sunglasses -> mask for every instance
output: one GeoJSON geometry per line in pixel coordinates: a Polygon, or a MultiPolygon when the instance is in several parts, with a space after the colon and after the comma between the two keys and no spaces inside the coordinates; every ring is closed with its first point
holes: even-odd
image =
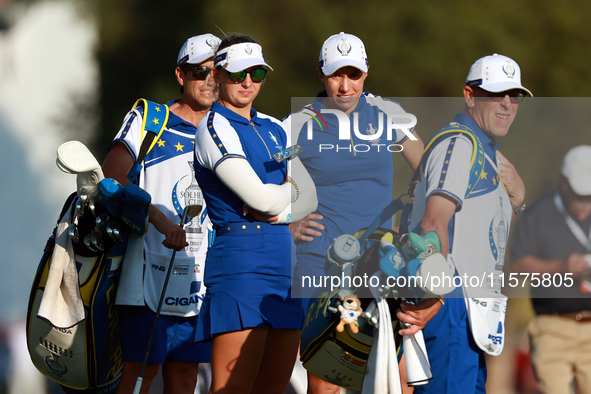
{"type": "Polygon", "coordinates": [[[506,96],[509,96],[511,103],[515,104],[517,103],[521,103],[527,95],[522,91],[518,90],[514,90],[502,92],[490,92],[483,89],[477,88],[479,90],[488,94],[489,101],[501,102],[506,96]]]}
{"type": "Polygon", "coordinates": [[[203,66],[188,66],[183,68],[185,72],[189,71],[193,71],[192,72],[193,79],[198,80],[206,80],[211,71],[211,68],[203,66]]]}
{"type": "Polygon", "coordinates": [[[228,72],[231,81],[236,84],[241,83],[245,80],[247,74],[250,74],[252,82],[259,83],[263,81],[266,77],[267,69],[260,67],[262,68],[257,68],[250,70],[252,71],[243,70],[239,72],[228,72]]]}

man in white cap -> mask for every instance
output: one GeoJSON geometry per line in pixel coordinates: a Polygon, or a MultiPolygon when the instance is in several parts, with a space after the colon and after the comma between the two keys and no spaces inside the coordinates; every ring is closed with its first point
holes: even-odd
{"type": "Polygon", "coordinates": [[[470,69],[463,92],[465,103],[465,111],[456,115],[454,121],[434,135],[429,142],[421,162],[409,230],[421,234],[436,231],[441,242],[441,252],[456,271],[455,285],[460,286],[446,297],[445,304],[423,330],[434,379],[428,385],[415,388],[415,393],[471,393],[485,393],[486,376],[485,353],[497,355],[502,351],[504,340],[504,319],[506,308],[506,297],[501,294],[500,280],[511,219],[524,208],[525,187],[515,169],[499,151],[498,138],[506,135],[525,96],[531,96],[531,92],[522,86],[520,69],[516,62],[505,56],[495,54],[478,59],[470,69]],[[485,279],[477,283],[469,278],[485,279]]]}
{"type": "Polygon", "coordinates": [[[570,393],[574,380],[577,394],[591,394],[591,285],[591,151],[591,146],[581,145],[571,149],[564,158],[556,190],[540,197],[524,213],[517,225],[511,245],[512,269],[515,273],[530,273],[532,286],[531,293],[533,307],[537,316],[528,326],[533,364],[541,393],[570,393]],[[535,286],[537,279],[541,283],[535,286]]]}
{"type": "MultiPolygon", "coordinates": [[[[143,291],[145,306],[120,305],[120,317],[123,371],[118,393],[132,393],[142,365],[170,260],[172,249],[177,251],[174,270],[166,290],[166,296],[151,347],[144,375],[141,393],[148,393],[152,380],[161,365],[166,392],[192,394],[196,386],[199,362],[210,362],[211,346],[206,343],[194,343],[194,332],[205,288],[202,284],[208,231],[205,213],[200,215],[183,228],[179,226],[179,219],[190,198],[203,199],[193,172],[194,143],[196,127],[218,97],[211,73],[214,55],[221,40],[210,33],[189,38],[182,47],[178,56],[175,74],[181,90],[182,98],[167,103],[170,112],[165,128],[145,158],[138,184],[151,195],[152,203],[149,208],[149,229],[145,236],[143,291]]],[[[109,148],[103,167],[105,176],[116,180],[124,185],[130,182],[127,176],[139,153],[142,142],[142,111],[136,108],[127,114],[122,127],[109,148]]]]}

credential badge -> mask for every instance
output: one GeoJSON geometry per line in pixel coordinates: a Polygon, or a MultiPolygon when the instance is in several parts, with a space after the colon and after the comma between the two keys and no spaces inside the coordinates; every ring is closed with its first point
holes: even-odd
{"type": "Polygon", "coordinates": [[[341,54],[343,56],[348,56],[352,48],[352,47],[347,41],[344,37],[338,45],[337,44],[337,49],[341,54]]]}
{"type": "Polygon", "coordinates": [[[515,69],[512,65],[510,60],[507,60],[506,63],[502,68],[503,70],[509,78],[513,78],[515,73],[515,69]]]}

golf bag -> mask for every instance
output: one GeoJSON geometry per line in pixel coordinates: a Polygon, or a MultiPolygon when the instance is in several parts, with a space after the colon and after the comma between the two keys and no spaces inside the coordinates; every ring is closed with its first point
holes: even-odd
{"type": "MultiPolygon", "coordinates": [[[[101,199],[91,207],[79,197],[80,185],[78,177],[79,190],[68,197],[58,218],[58,223],[46,245],[32,285],[27,312],[27,343],[32,362],[43,375],[60,384],[65,393],[109,394],[117,391],[122,371],[122,358],[118,314],[115,300],[121,264],[126,251],[129,233],[132,229],[141,231],[145,228],[144,219],[137,215],[139,225],[130,226],[129,213],[133,211],[133,206],[125,212],[125,204],[129,204],[130,196],[137,200],[145,192],[138,188],[127,193],[119,192],[129,199],[121,205],[115,199],[117,192],[112,197],[103,192],[101,199]],[[52,265],[53,253],[59,238],[58,227],[64,221],[75,225],[76,233],[75,237],[86,242],[72,242],[78,279],[77,283],[84,310],[84,319],[69,327],[57,327],[44,317],[38,315],[52,265]],[[104,227],[99,232],[97,220],[103,214],[109,214],[122,230],[119,241],[106,236],[104,227]],[[86,241],[88,236],[100,237],[100,248],[92,247],[86,241]],[[113,214],[113,210],[122,205],[121,213],[113,214]]],[[[135,105],[144,114],[142,129],[145,133],[137,160],[128,176],[134,183],[146,153],[154,146],[168,119],[169,108],[140,98],[135,105]],[[145,122],[149,116],[150,122],[145,122]]],[[[58,159],[58,167],[66,172],[60,164],[58,159]]],[[[104,178],[114,184],[112,179],[104,178]]],[[[72,233],[63,235],[72,237],[72,233]]]]}
{"type": "MultiPolygon", "coordinates": [[[[76,265],[78,269],[80,291],[83,301],[86,318],[76,325],[68,328],[57,328],[37,316],[51,264],[56,238],[57,225],[46,246],[33,283],[27,313],[27,343],[32,362],[42,374],[61,385],[66,393],[75,393],[82,389],[86,393],[110,393],[116,391],[121,377],[122,362],[118,318],[114,303],[119,269],[125,250],[125,242],[121,241],[115,244],[110,252],[98,254],[88,252],[81,247],[76,255],[76,265]]],[[[60,219],[65,215],[73,215],[76,192],[65,203],[60,219]]],[[[81,234],[86,233],[81,229],[81,234]]]]}
{"type": "MultiPolygon", "coordinates": [[[[351,293],[347,290],[335,289],[323,293],[311,303],[307,311],[301,338],[301,360],[305,368],[311,373],[324,380],[344,388],[355,390],[361,390],[369,356],[374,337],[375,327],[369,323],[366,318],[359,318],[357,322],[359,331],[354,334],[348,327],[340,333],[336,328],[340,320],[339,314],[335,313],[345,297],[351,293]]],[[[379,228],[370,234],[362,245],[362,255],[357,264],[357,272],[375,272],[379,270],[379,262],[378,250],[380,241],[384,240],[392,242],[397,234],[391,230],[379,228]]],[[[402,356],[401,350],[402,338],[398,333],[400,329],[398,320],[394,317],[392,324],[398,359],[402,356]]],[[[361,308],[365,311],[373,300],[369,290],[364,295],[359,288],[356,292],[361,302],[361,308]]],[[[395,317],[400,304],[399,300],[389,299],[388,304],[391,316],[395,317]]],[[[327,273],[328,276],[341,276],[337,265],[333,264],[327,273]]],[[[354,234],[355,238],[360,238],[365,228],[354,234]]]]}

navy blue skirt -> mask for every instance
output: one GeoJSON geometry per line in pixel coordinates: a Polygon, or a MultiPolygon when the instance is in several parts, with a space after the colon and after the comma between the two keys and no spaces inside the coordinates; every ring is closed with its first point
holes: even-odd
{"type": "Polygon", "coordinates": [[[208,251],[206,260],[204,280],[207,290],[199,315],[196,337],[196,341],[207,339],[217,334],[257,327],[271,327],[281,329],[302,329],[304,316],[300,299],[291,298],[291,234],[287,225],[271,225],[267,223],[256,222],[254,223],[235,223],[226,228],[216,229],[215,241],[208,251]]]}

